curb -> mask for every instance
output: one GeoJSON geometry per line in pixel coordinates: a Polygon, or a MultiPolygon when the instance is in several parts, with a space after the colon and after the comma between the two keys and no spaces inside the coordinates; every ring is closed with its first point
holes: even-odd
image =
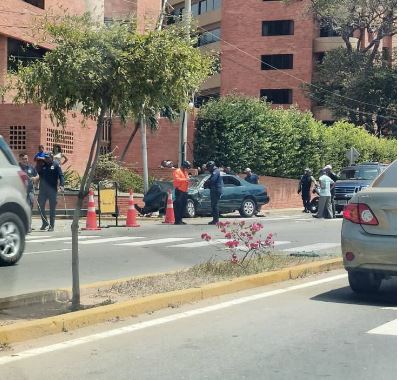
{"type": "Polygon", "coordinates": [[[238,278],[232,280],[209,284],[198,288],[192,288],[184,290],[158,294],[110,305],[102,306],[90,309],[73,312],[67,314],[14,324],[0,327],[0,343],[9,344],[37,338],[47,335],[63,332],[103,322],[115,318],[124,318],[155,311],[175,305],[199,301],[208,298],[262,286],[306,276],[313,274],[342,268],[342,258],[337,258],[309,264],[304,264],[273,272],[267,272],[238,278]]]}

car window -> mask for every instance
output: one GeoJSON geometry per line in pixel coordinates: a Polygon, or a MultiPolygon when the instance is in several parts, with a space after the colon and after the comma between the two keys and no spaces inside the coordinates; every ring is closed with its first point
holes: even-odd
{"type": "Polygon", "coordinates": [[[394,161],[386,170],[381,173],[379,177],[377,177],[377,178],[372,185],[372,187],[392,187],[396,188],[397,186],[397,161],[394,161]]]}
{"type": "Polygon", "coordinates": [[[0,139],[0,166],[2,167],[11,165],[16,166],[18,166],[18,163],[15,158],[11,150],[5,141],[1,136],[0,139]]]}
{"type": "Polygon", "coordinates": [[[339,179],[342,180],[372,180],[378,176],[379,172],[379,171],[378,167],[354,167],[356,168],[351,168],[343,169],[340,174],[339,179]]]}
{"type": "Polygon", "coordinates": [[[224,185],[224,186],[228,187],[232,187],[241,186],[241,184],[239,180],[238,179],[231,176],[226,175],[222,177],[224,185]]]}
{"type": "Polygon", "coordinates": [[[189,182],[189,186],[192,187],[198,187],[200,184],[203,178],[195,177],[190,177],[189,182]]]}

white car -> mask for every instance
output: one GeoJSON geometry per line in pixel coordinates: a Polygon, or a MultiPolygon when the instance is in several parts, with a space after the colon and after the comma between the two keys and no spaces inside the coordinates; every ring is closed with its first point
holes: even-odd
{"type": "Polygon", "coordinates": [[[21,170],[12,152],[3,138],[0,135],[0,265],[12,265],[18,262],[23,254],[25,243],[25,237],[30,226],[31,214],[31,210],[27,200],[27,186],[29,182],[29,178],[25,172],[21,170]]]}

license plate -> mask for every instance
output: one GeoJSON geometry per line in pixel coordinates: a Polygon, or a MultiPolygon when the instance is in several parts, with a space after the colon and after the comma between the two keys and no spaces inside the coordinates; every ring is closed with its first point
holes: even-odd
{"type": "Polygon", "coordinates": [[[341,205],[346,205],[347,203],[347,201],[345,200],[338,200],[337,199],[336,204],[341,205]]]}

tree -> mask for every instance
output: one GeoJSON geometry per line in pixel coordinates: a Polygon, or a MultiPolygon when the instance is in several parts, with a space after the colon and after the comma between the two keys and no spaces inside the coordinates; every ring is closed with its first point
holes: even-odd
{"type": "Polygon", "coordinates": [[[109,26],[94,23],[87,14],[83,17],[66,17],[55,22],[46,21],[43,26],[48,40],[56,47],[46,54],[44,58],[26,67],[20,67],[13,86],[16,93],[15,102],[31,102],[44,105],[51,113],[56,123],[61,126],[65,125],[67,113],[76,109],[78,104],[82,116],[96,118],[97,126],[79,191],[71,227],[72,237],[72,270],[73,288],[72,309],[79,309],[80,301],[78,240],[79,217],[84,198],[87,194],[91,185],[99,154],[99,142],[106,115],[118,115],[124,123],[130,118],[148,119],[165,107],[179,109],[186,106],[188,102],[186,94],[196,90],[211,72],[211,59],[194,48],[181,29],[175,27],[139,34],[136,30],[134,21],[120,23],[116,22],[109,26]]]}
{"type": "Polygon", "coordinates": [[[392,51],[381,53],[382,39],[396,35],[397,19],[396,0],[311,0],[311,10],[321,26],[333,31],[341,37],[345,43],[345,47],[326,53],[322,63],[317,66],[316,80],[311,84],[305,86],[310,98],[332,110],[337,117],[343,117],[358,125],[362,125],[369,131],[377,135],[396,135],[396,63],[392,51]],[[354,46],[352,37],[358,37],[357,42],[354,46]]]}

